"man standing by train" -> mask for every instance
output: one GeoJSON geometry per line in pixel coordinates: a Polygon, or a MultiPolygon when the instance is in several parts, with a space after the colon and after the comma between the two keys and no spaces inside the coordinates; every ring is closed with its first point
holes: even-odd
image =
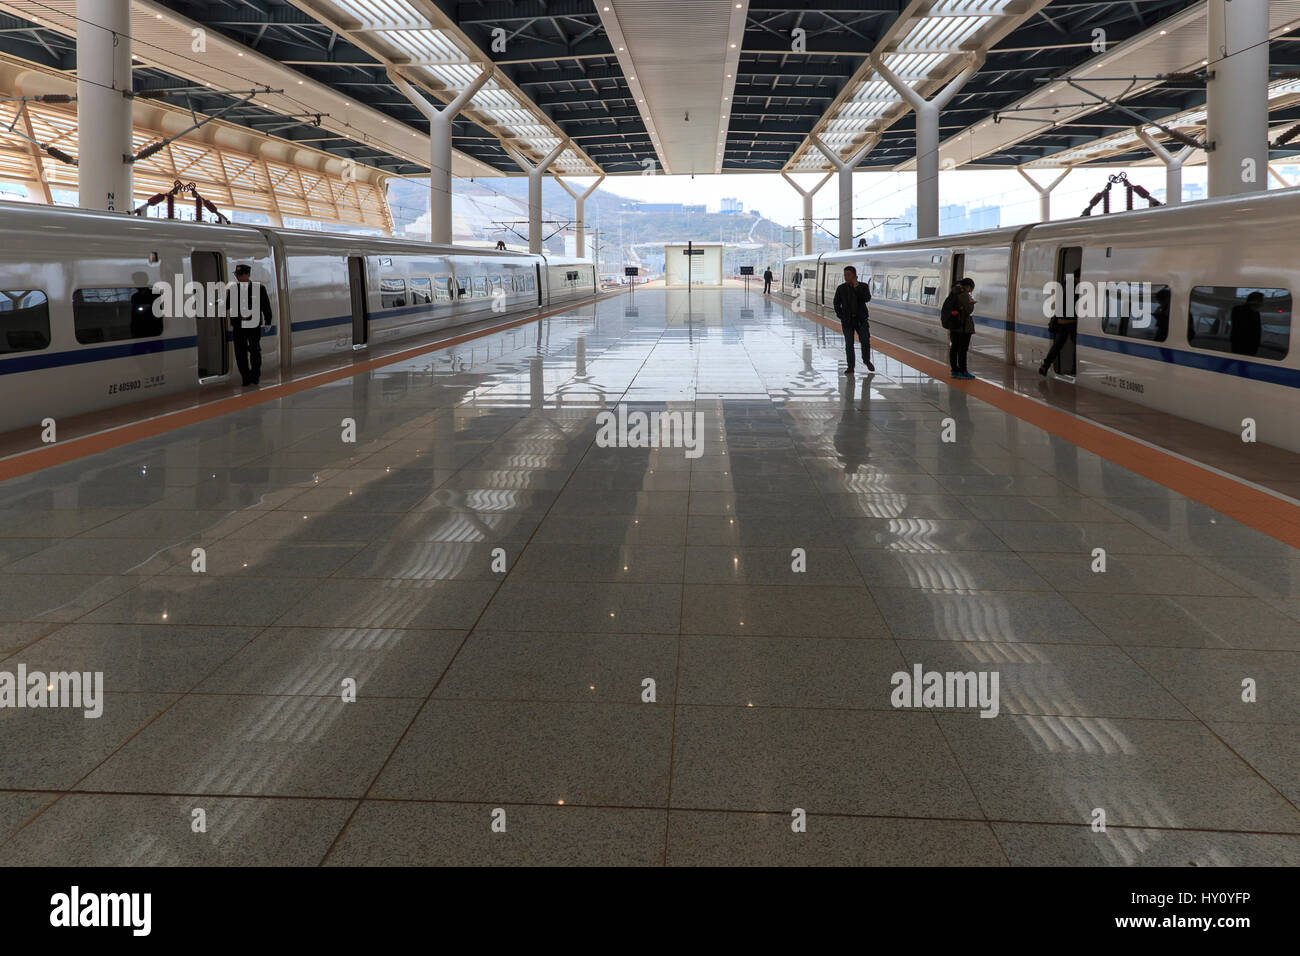
{"type": "Polygon", "coordinates": [[[251,267],[245,263],[235,267],[236,284],[227,295],[226,311],[231,323],[234,343],[235,359],[245,387],[260,384],[261,358],[260,341],[263,327],[272,325],[272,314],[268,294],[263,284],[251,282],[251,267]]]}
{"type": "Polygon", "coordinates": [[[872,299],[867,285],[858,281],[856,267],[849,265],[843,269],[844,282],[836,289],[833,301],[834,309],[840,319],[845,341],[847,360],[846,375],[853,375],[855,370],[854,335],[856,331],[860,342],[863,360],[868,370],[874,372],[875,368],[870,356],[869,314],[867,304],[872,299]]]}

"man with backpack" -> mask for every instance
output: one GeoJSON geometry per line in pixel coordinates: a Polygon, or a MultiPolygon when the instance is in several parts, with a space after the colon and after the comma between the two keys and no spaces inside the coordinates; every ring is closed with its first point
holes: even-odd
{"type": "Polygon", "coordinates": [[[856,267],[849,265],[843,269],[844,283],[838,286],[833,299],[834,310],[840,319],[845,341],[847,360],[846,375],[853,375],[855,364],[853,345],[855,331],[861,344],[862,358],[869,371],[875,372],[875,367],[870,358],[869,314],[867,304],[872,299],[868,286],[858,281],[856,267]]]}
{"type": "Polygon", "coordinates": [[[972,293],[976,284],[969,278],[963,278],[952,286],[951,290],[941,306],[941,322],[944,328],[949,331],[950,339],[949,357],[952,377],[960,379],[975,379],[967,370],[967,356],[974,329],[973,315],[974,303],[972,293]]]}

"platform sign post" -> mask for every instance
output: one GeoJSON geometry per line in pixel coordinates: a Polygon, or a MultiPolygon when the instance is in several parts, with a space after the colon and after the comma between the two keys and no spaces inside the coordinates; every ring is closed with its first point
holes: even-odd
{"type": "Polygon", "coordinates": [[[754,275],[754,266],[740,266],[740,275],[745,279],[745,288],[746,296],[748,295],[750,278],[754,275]]]}
{"type": "Polygon", "coordinates": [[[697,250],[693,248],[693,241],[688,240],[688,244],[687,248],[682,250],[682,254],[688,257],[688,294],[690,293],[693,283],[693,258],[696,256],[703,256],[705,252],[704,248],[697,250]]]}
{"type": "Polygon", "coordinates": [[[625,276],[629,278],[630,291],[634,291],[635,285],[635,278],[639,273],[638,267],[629,267],[625,267],[625,276]]]}

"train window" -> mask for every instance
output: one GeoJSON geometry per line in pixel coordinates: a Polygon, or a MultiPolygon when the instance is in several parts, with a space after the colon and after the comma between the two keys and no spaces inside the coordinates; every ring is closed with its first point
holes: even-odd
{"type": "Polygon", "coordinates": [[[74,328],[76,339],[81,345],[161,336],[163,329],[163,318],[154,314],[154,303],[160,297],[148,287],[124,288],[92,288],[77,290],[73,297],[74,328]]]}
{"type": "Polygon", "coordinates": [[[890,275],[886,277],[886,290],[885,297],[889,299],[899,300],[900,296],[900,277],[897,275],[890,275]]]}
{"type": "Polygon", "coordinates": [[[1097,312],[1101,319],[1101,329],[1106,334],[1162,342],[1166,340],[1169,326],[1171,291],[1169,286],[1138,282],[1108,282],[1098,286],[1097,312]]]}
{"type": "Polygon", "coordinates": [[[1288,290],[1256,287],[1197,286],[1192,289],[1190,298],[1188,340],[1191,347],[1275,360],[1285,358],[1288,352],[1291,317],[1291,296],[1288,290]]]}
{"type": "Polygon", "coordinates": [[[873,275],[870,279],[870,283],[869,288],[872,296],[878,298],[884,295],[884,283],[882,277],[873,275]]]}
{"type": "Polygon", "coordinates": [[[414,278],[409,280],[412,302],[413,305],[425,304],[432,302],[433,296],[431,279],[427,278],[414,278]]]}
{"type": "Polygon", "coordinates": [[[481,275],[473,277],[473,290],[472,295],[476,298],[487,297],[487,278],[481,275]]]}
{"type": "Polygon", "coordinates": [[[458,276],[455,277],[456,289],[456,297],[465,297],[469,291],[469,284],[466,277],[458,276]]]}
{"type": "Polygon", "coordinates": [[[454,296],[454,285],[451,276],[447,274],[440,274],[434,277],[433,285],[433,289],[436,301],[442,303],[451,301],[454,296]]]}
{"type": "Polygon", "coordinates": [[[0,353],[40,350],[49,347],[51,340],[48,300],[44,292],[35,290],[0,290],[0,353]]]}
{"type": "Polygon", "coordinates": [[[903,276],[902,289],[902,301],[916,301],[918,294],[917,284],[919,280],[917,276],[903,276]]]}
{"type": "Polygon", "coordinates": [[[929,276],[921,278],[920,303],[923,305],[938,305],[939,279],[937,276],[929,276]]]}
{"type": "Polygon", "coordinates": [[[501,274],[495,274],[490,277],[491,289],[501,288],[504,289],[503,280],[501,274]]]}
{"type": "Polygon", "coordinates": [[[398,278],[383,278],[380,283],[381,307],[386,308],[406,306],[406,283],[404,279],[398,278]]]}

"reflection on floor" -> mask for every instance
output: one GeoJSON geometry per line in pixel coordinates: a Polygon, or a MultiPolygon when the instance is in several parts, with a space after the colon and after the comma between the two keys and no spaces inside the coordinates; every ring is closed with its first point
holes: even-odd
{"type": "Polygon", "coordinates": [[[1300,553],[882,356],[875,376],[845,377],[840,338],[757,294],[637,292],[0,485],[0,672],[103,671],[103,716],[68,708],[0,708],[0,864],[495,863],[1297,864],[1300,854],[1300,553]],[[597,411],[618,407],[698,413],[704,430],[700,448],[601,447],[597,411]],[[926,672],[998,676],[997,716],[943,695],[897,707],[896,684],[926,672]]]}

